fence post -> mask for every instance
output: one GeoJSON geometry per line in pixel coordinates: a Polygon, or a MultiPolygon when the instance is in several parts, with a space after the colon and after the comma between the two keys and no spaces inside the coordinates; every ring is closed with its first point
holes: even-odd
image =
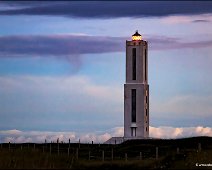
{"type": "Polygon", "coordinates": [[[68,148],[68,155],[69,157],[70,148],[68,148]]]}
{"type": "Polygon", "coordinates": [[[198,151],[201,152],[201,143],[198,143],[198,151]]]}
{"type": "Polygon", "coordinates": [[[79,149],[80,147],[80,138],[79,140],[79,149]]]}
{"type": "Polygon", "coordinates": [[[158,147],[156,147],[156,160],[158,160],[158,147]]]}
{"type": "Polygon", "coordinates": [[[89,149],[89,162],[90,160],[90,155],[91,157],[90,153],[91,153],[89,149]]]}
{"type": "Polygon", "coordinates": [[[51,142],[50,144],[50,156],[51,154],[51,142]]]}
{"type": "Polygon", "coordinates": [[[70,137],[69,139],[69,149],[70,147],[70,137]]]}
{"type": "Polygon", "coordinates": [[[48,150],[47,139],[45,139],[45,146],[46,150],[48,150]]]}
{"type": "Polygon", "coordinates": [[[111,154],[111,159],[113,162],[113,149],[112,147],[111,154]]]}
{"type": "Polygon", "coordinates": [[[126,162],[128,158],[127,157],[127,153],[125,153],[125,160],[126,162]]]}
{"type": "Polygon", "coordinates": [[[142,152],[140,152],[139,160],[142,160],[142,152]]]}
{"type": "Polygon", "coordinates": [[[10,141],[9,143],[9,152],[10,150],[10,141]]]}
{"type": "Polygon", "coordinates": [[[59,141],[58,143],[58,156],[59,154],[59,141]]]}
{"type": "Polygon", "coordinates": [[[43,146],[43,154],[44,152],[44,144],[43,146]]]}
{"type": "Polygon", "coordinates": [[[78,148],[76,148],[76,160],[78,160],[79,153],[78,152],[78,148]]]}
{"type": "Polygon", "coordinates": [[[102,152],[102,161],[104,161],[104,149],[102,152]]]}
{"type": "Polygon", "coordinates": [[[34,144],[34,151],[35,149],[35,142],[34,144]]]}
{"type": "Polygon", "coordinates": [[[179,147],[177,147],[177,154],[179,154],[179,147]]]}

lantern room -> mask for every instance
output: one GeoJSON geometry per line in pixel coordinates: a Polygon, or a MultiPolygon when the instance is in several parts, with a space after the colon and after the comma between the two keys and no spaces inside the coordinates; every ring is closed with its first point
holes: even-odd
{"type": "Polygon", "coordinates": [[[138,33],[138,29],[135,34],[132,35],[132,40],[135,41],[142,40],[142,36],[138,33]]]}

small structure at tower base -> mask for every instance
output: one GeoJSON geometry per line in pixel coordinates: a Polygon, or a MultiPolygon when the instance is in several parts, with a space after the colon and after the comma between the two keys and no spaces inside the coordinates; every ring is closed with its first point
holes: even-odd
{"type": "Polygon", "coordinates": [[[124,142],[124,140],[125,142],[124,137],[113,137],[111,138],[105,142],[103,143],[106,144],[119,144],[124,142]]]}
{"type": "Polygon", "coordinates": [[[144,137],[146,138],[142,137],[138,138],[140,137],[135,138],[132,138],[118,137],[113,137],[111,138],[105,142],[103,143],[106,144],[110,144],[115,145],[116,144],[120,144],[128,140],[133,140],[148,139],[153,139],[148,137],[149,138],[144,137]]]}

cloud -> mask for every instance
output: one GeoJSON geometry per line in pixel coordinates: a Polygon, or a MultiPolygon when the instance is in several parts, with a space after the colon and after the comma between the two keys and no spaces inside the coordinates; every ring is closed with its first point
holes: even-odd
{"type": "Polygon", "coordinates": [[[7,130],[3,131],[5,130],[0,131],[1,135],[19,135],[23,132],[22,131],[15,129],[11,130],[7,130]]]}
{"type": "Polygon", "coordinates": [[[9,130],[5,131],[0,131],[0,135],[2,140],[1,142],[12,142],[21,143],[32,142],[36,142],[40,143],[45,142],[46,139],[49,142],[53,141],[57,141],[58,137],[60,140],[61,141],[66,141],[66,143],[69,139],[73,141],[76,140],[76,136],[74,132],[58,132],[40,131],[19,131],[19,134],[13,133],[10,132],[14,130],[9,130]]]}
{"type": "Polygon", "coordinates": [[[14,94],[25,93],[23,92],[30,94],[35,92],[38,96],[38,93],[42,97],[47,97],[50,95],[61,94],[61,96],[64,94],[69,97],[75,97],[75,101],[80,95],[86,95],[92,98],[101,99],[115,102],[116,101],[121,97],[122,91],[118,85],[118,87],[114,85],[112,87],[107,84],[103,85],[99,85],[97,84],[88,77],[84,76],[78,76],[80,75],[74,76],[75,75],[69,76],[33,76],[21,75],[19,76],[1,76],[0,79],[1,89],[2,94],[14,94]]]}
{"type": "Polygon", "coordinates": [[[165,115],[164,113],[169,114],[170,117],[170,113],[172,114],[176,114],[179,116],[185,116],[183,117],[191,116],[195,117],[202,116],[208,116],[208,117],[212,115],[212,96],[208,95],[209,96],[193,95],[179,95],[177,96],[171,96],[173,97],[169,99],[169,98],[161,102],[162,101],[158,101],[152,102],[153,104],[151,108],[151,111],[155,113],[163,113],[163,115],[165,115]],[[186,112],[186,116],[185,114],[186,112]]]}
{"type": "Polygon", "coordinates": [[[204,23],[211,22],[211,20],[203,19],[196,19],[198,20],[194,20],[191,22],[198,23],[204,23]]]}
{"type": "Polygon", "coordinates": [[[81,55],[86,54],[98,54],[124,51],[124,43],[126,38],[112,37],[100,36],[76,35],[65,34],[61,35],[42,35],[32,36],[28,35],[24,36],[0,36],[0,58],[10,57],[12,58],[14,57],[18,58],[25,57],[29,58],[30,57],[38,57],[40,58],[45,57],[53,57],[59,59],[65,60],[73,66],[73,73],[77,72],[81,67],[82,61],[81,55]]]}
{"type": "Polygon", "coordinates": [[[0,76],[0,92],[1,96],[0,101],[0,109],[1,107],[0,117],[4,117],[0,121],[0,129],[17,128],[43,129],[44,128],[56,130],[59,126],[62,129],[71,129],[87,130],[89,125],[89,129],[94,129],[97,127],[104,128],[113,125],[119,121],[123,111],[122,102],[123,102],[122,98],[123,87],[121,86],[105,84],[99,84],[85,76],[40,76],[26,76],[0,76]],[[106,120],[101,123],[100,120],[106,120]],[[113,120],[110,119],[112,115],[113,120]],[[101,109],[106,108],[108,109],[101,109]]]}
{"type": "Polygon", "coordinates": [[[207,23],[212,21],[212,15],[210,14],[203,14],[199,15],[187,15],[173,16],[169,16],[161,18],[161,22],[165,24],[169,24],[169,25],[173,24],[177,24],[192,23],[207,23]]]}
{"type": "MultiPolygon", "coordinates": [[[[96,143],[102,143],[106,141],[112,137],[122,137],[123,135],[123,127],[116,127],[105,132],[97,133],[86,133],[66,132],[62,132],[40,131],[21,131],[20,130],[18,134],[10,132],[15,130],[10,130],[0,131],[0,134],[1,142],[13,142],[20,143],[33,142],[42,143],[46,141],[48,142],[52,142],[50,141],[56,142],[59,137],[59,141],[62,141],[67,143],[70,139],[71,142],[78,142],[80,138],[80,142],[87,143],[87,142],[91,143],[92,141],[96,143]]],[[[180,138],[198,136],[212,136],[212,128],[208,127],[196,126],[198,127],[183,127],[179,128],[169,127],[161,126],[163,127],[151,127],[150,125],[150,137],[157,138],[169,139],[170,138],[180,138]]]]}
{"type": "Polygon", "coordinates": [[[181,49],[190,49],[188,48],[194,49],[199,48],[203,48],[207,47],[212,46],[212,40],[201,40],[194,42],[187,42],[184,40],[170,37],[162,36],[157,36],[153,37],[150,37],[148,40],[149,44],[149,48],[152,50],[164,50],[181,49]]]}
{"type": "MultiPolygon", "coordinates": [[[[75,65],[80,63],[80,59],[79,56],[85,54],[91,54],[117,52],[124,52],[125,48],[125,41],[130,37],[120,37],[98,36],[76,35],[65,34],[60,35],[36,35],[32,36],[28,35],[20,36],[0,36],[0,57],[21,57],[25,56],[30,57],[45,57],[49,56],[66,59],[75,65]]],[[[173,49],[190,48],[201,48],[205,47],[212,46],[212,40],[205,41],[189,42],[175,38],[163,36],[155,36],[151,35],[147,37],[149,44],[151,50],[162,50],[166,49],[169,50],[173,49]]]]}
{"type": "Polygon", "coordinates": [[[89,2],[60,2],[48,3],[48,2],[37,5],[41,2],[24,2],[26,3],[20,2],[21,3],[16,2],[10,3],[12,2],[5,3],[4,1],[0,15],[42,15],[74,17],[85,18],[104,18],[127,17],[159,17],[173,15],[185,15],[204,14],[212,12],[212,3],[208,1],[208,2],[195,1],[195,2],[188,1],[184,2],[176,2],[178,1],[170,2],[166,1],[162,2],[149,2],[145,1],[141,2],[137,1],[129,2],[125,1],[105,2],[91,1],[89,2]],[[10,7],[14,4],[18,5],[17,9],[8,9],[8,5],[10,7]]]}
{"type": "Polygon", "coordinates": [[[35,56],[57,56],[59,57],[64,56],[69,57],[72,55],[71,59],[76,58],[77,55],[81,54],[98,53],[113,52],[122,51],[124,46],[123,44],[124,40],[123,38],[113,37],[94,36],[72,35],[52,35],[22,36],[4,36],[0,37],[0,56],[3,57],[8,56],[13,57],[25,55],[30,56],[28,55],[35,56]]]}
{"type": "Polygon", "coordinates": [[[15,1],[17,2],[13,1],[14,2],[10,1],[1,1],[0,6],[0,11],[3,10],[12,10],[23,9],[33,7],[39,7],[54,4],[52,3],[57,4],[56,2],[40,1],[41,2],[31,1],[30,3],[26,1],[15,1]]]}
{"type": "Polygon", "coordinates": [[[150,135],[151,137],[160,138],[180,138],[196,136],[212,136],[212,128],[210,127],[204,127],[200,126],[194,127],[186,127],[178,128],[162,126],[163,127],[150,127],[150,135]]]}

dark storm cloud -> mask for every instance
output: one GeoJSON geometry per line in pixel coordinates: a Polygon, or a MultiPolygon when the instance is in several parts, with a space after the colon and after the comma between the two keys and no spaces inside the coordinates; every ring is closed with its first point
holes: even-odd
{"type": "Polygon", "coordinates": [[[80,54],[99,53],[112,52],[121,51],[125,48],[123,44],[124,40],[123,38],[108,37],[88,36],[65,35],[57,35],[45,36],[40,35],[38,36],[10,36],[0,37],[0,56],[13,56],[26,55],[30,55],[37,56],[35,55],[59,56],[76,55],[80,54]]]}
{"type": "MultiPolygon", "coordinates": [[[[70,17],[91,18],[104,18],[127,17],[157,17],[173,15],[187,15],[212,13],[212,2],[206,1],[200,2],[202,1],[185,1],[187,2],[179,1],[174,1],[170,2],[166,1],[149,1],[151,2],[145,1],[140,2],[138,1],[121,1],[123,2],[117,1],[90,1],[92,2],[84,1],[80,1],[78,2],[74,1],[70,2],[66,1],[58,2],[44,2],[42,3],[34,1],[32,2],[12,2],[8,3],[11,7],[15,3],[19,7],[16,9],[8,9],[0,11],[0,15],[22,15],[20,14],[29,15],[41,15],[64,16],[70,17]],[[20,8],[21,5],[24,8],[20,8]]],[[[6,2],[3,3],[6,5],[6,2]]]]}
{"type": "MultiPolygon", "coordinates": [[[[109,37],[97,36],[75,35],[66,35],[52,35],[46,36],[48,35],[26,36],[4,36],[0,37],[0,57],[8,57],[35,56],[44,57],[48,56],[61,57],[67,57],[67,56],[76,58],[76,56],[83,54],[99,53],[118,52],[124,52],[125,48],[125,40],[130,38],[128,37],[109,37]]],[[[212,46],[212,41],[185,42],[179,39],[167,37],[159,36],[148,36],[149,47],[153,50],[164,50],[164,49],[168,50],[172,49],[189,48],[200,48],[205,47],[212,46]]]]}
{"type": "Polygon", "coordinates": [[[184,40],[176,38],[172,38],[163,36],[155,36],[148,38],[150,48],[153,50],[164,50],[181,49],[192,48],[194,49],[207,47],[212,46],[212,40],[201,41],[191,42],[185,42],[184,40]]]}

